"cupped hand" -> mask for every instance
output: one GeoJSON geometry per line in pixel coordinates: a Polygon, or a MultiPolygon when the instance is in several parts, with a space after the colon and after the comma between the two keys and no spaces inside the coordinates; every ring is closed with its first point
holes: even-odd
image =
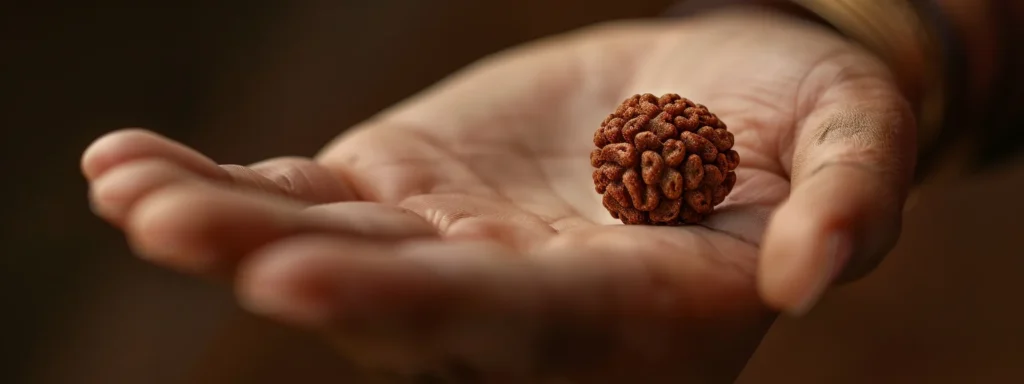
{"type": "Polygon", "coordinates": [[[556,379],[578,382],[712,382],[733,380],[779,310],[803,313],[832,282],[861,276],[891,248],[898,234],[901,209],[914,162],[913,117],[885,67],[871,56],[828,30],[784,16],[736,9],[686,20],[615,23],[544,40],[489,57],[345,133],[314,159],[280,158],[249,166],[223,166],[182,145],[144,130],[121,130],[97,140],[85,153],[82,167],[91,184],[91,200],[97,214],[124,230],[137,254],[154,262],[196,275],[211,275],[234,281],[241,303],[255,312],[323,333],[348,357],[370,368],[402,374],[443,377],[460,382],[527,382],[556,379]],[[682,227],[623,226],[608,214],[593,186],[589,158],[594,130],[617,104],[634,93],[678,93],[706,105],[728,124],[742,159],[734,190],[703,225],[682,227]]]}

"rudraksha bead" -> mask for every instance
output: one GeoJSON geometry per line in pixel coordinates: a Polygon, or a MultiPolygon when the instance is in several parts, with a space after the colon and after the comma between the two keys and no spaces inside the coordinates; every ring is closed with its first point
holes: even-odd
{"type": "Polygon", "coordinates": [[[740,161],[739,154],[733,149],[734,137],[721,120],[704,106],[675,94],[665,94],[659,98],[651,94],[638,94],[627,99],[604,120],[594,136],[595,149],[591,152],[591,163],[594,168],[593,177],[596,191],[603,195],[603,204],[613,216],[626,224],[673,225],[696,224],[712,213],[715,206],[722,202],[737,183],[735,171],[740,161]]]}

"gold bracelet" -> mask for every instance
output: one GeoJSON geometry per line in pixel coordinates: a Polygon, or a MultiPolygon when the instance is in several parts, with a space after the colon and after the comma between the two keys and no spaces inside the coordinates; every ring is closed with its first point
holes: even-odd
{"type": "Polygon", "coordinates": [[[931,30],[910,1],[904,0],[791,0],[824,20],[877,55],[888,64],[896,76],[901,89],[910,100],[917,102],[918,150],[922,151],[932,145],[938,135],[942,121],[944,102],[947,91],[944,76],[944,64],[936,32],[931,30]]]}

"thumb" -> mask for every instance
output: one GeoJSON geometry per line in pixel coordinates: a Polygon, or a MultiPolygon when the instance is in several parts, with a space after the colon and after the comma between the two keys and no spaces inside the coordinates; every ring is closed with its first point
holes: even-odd
{"type": "Polygon", "coordinates": [[[835,282],[859,278],[874,268],[895,244],[899,236],[903,208],[916,160],[915,123],[907,102],[890,82],[875,78],[859,77],[830,85],[798,131],[793,159],[790,197],[773,215],[765,235],[758,274],[759,289],[767,304],[794,315],[803,315],[816,303],[825,290],[835,282]]]}

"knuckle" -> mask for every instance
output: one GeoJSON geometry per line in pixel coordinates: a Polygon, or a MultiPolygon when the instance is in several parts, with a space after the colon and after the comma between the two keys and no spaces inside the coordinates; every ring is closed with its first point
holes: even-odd
{"type": "Polygon", "coordinates": [[[261,177],[269,180],[277,191],[287,196],[313,200],[325,199],[329,196],[322,196],[320,182],[330,177],[321,166],[310,159],[297,157],[283,157],[270,160],[253,167],[252,170],[261,177]]]}

